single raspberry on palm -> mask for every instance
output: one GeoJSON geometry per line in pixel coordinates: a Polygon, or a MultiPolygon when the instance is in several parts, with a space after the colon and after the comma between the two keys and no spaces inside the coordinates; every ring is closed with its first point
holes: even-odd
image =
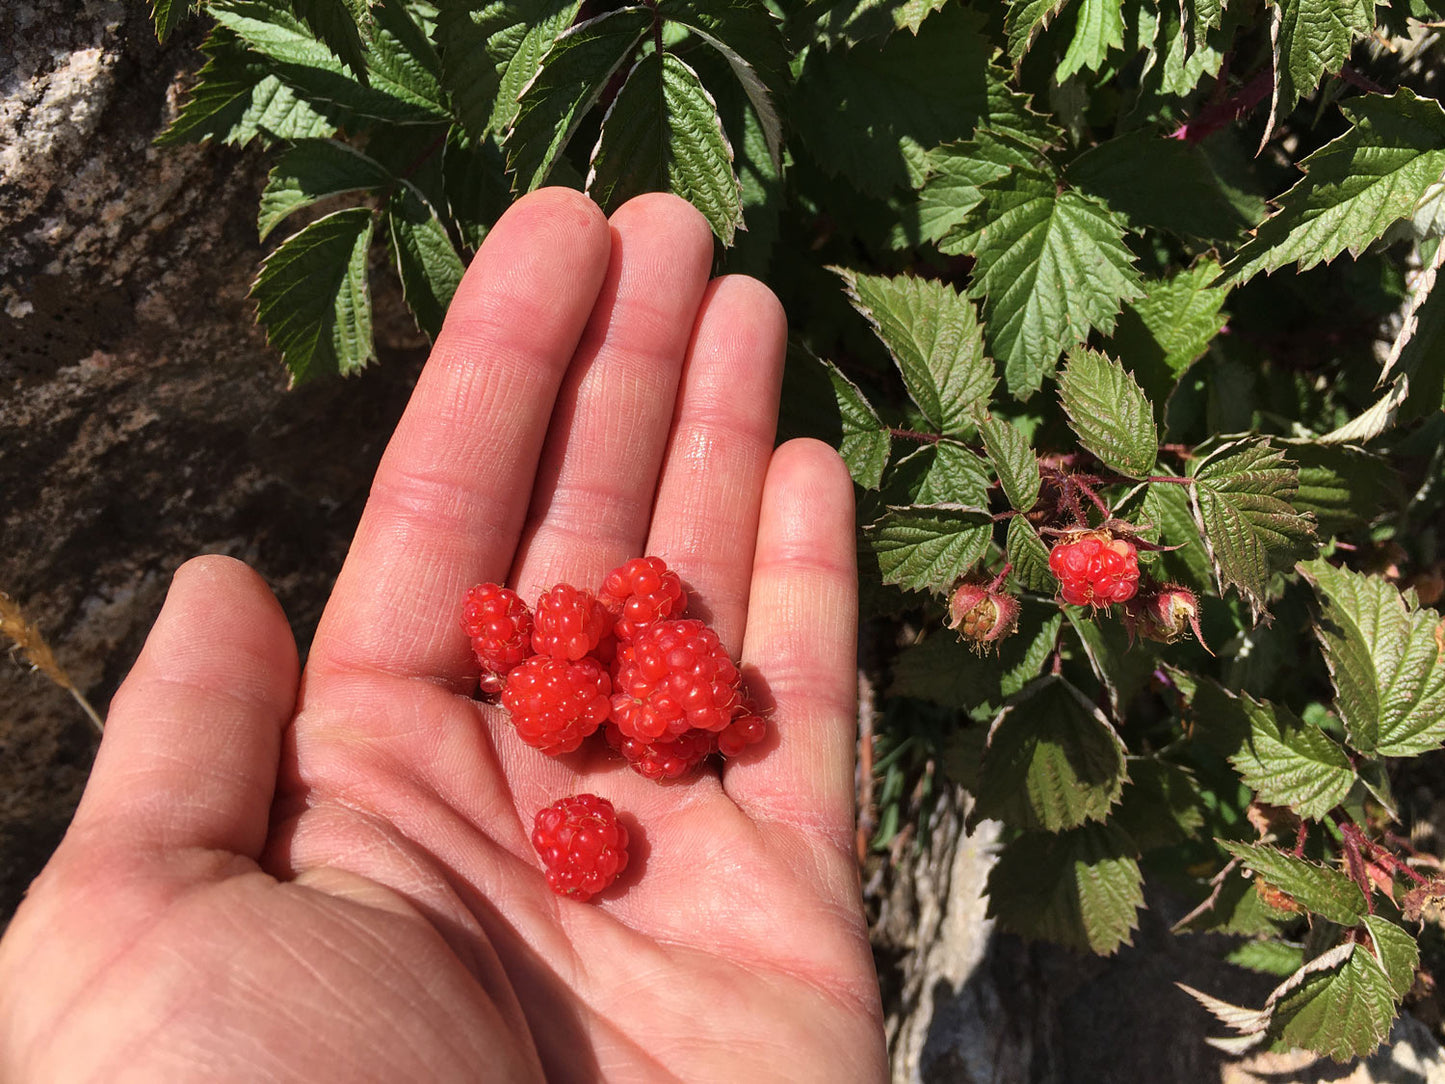
{"type": "Polygon", "coordinates": [[[686,608],[687,596],[676,573],[670,570],[662,559],[654,556],[633,558],[614,570],[603,580],[601,599],[616,619],[615,632],[620,640],[631,640],[641,628],[661,620],[680,617],[686,608]]]}
{"type": "Polygon", "coordinates": [[[710,731],[691,729],[675,737],[662,738],[650,743],[625,735],[615,723],[607,723],[604,733],[608,744],[625,758],[632,769],[646,778],[656,781],[674,780],[688,775],[709,755],[716,749],[720,736],[710,731]]]}
{"type": "Polygon", "coordinates": [[[594,651],[611,630],[612,620],[604,605],[590,591],[559,583],[539,598],[533,618],[532,644],[537,654],[568,660],[578,660],[594,651]]]}
{"type": "Polygon", "coordinates": [[[662,737],[675,737],[693,728],[712,732],[723,731],[741,706],[740,674],[714,631],[696,619],[662,621],[642,628],[631,642],[620,642],[614,667],[614,694],[612,700],[612,718],[625,736],[651,743],[662,737]]]}
{"type": "Polygon", "coordinates": [[[549,755],[559,755],[572,752],[607,719],[610,703],[611,684],[608,675],[595,660],[588,658],[573,661],[534,655],[513,669],[508,676],[501,700],[521,740],[549,755]]]}
{"type": "Polygon", "coordinates": [[[558,894],[585,901],[610,886],[627,867],[629,837],[626,829],[618,821],[614,807],[609,801],[593,794],[580,794],[559,800],[536,814],[531,839],[544,864],[548,885],[558,894]]]}
{"type": "Polygon", "coordinates": [[[533,654],[532,643],[533,617],[522,599],[513,591],[494,583],[482,583],[470,589],[464,599],[462,623],[477,658],[486,673],[484,679],[491,675],[502,676],[533,654]]]}
{"type": "Polygon", "coordinates": [[[1050,569],[1059,580],[1061,597],[1067,604],[1105,608],[1115,602],[1124,602],[1133,597],[1138,588],[1139,570],[1136,546],[1131,542],[1103,529],[1078,531],[1067,535],[1052,547],[1049,559],[1050,569]]]}

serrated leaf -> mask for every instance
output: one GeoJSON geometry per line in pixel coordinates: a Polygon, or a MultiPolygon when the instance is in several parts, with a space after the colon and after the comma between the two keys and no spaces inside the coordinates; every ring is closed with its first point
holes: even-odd
{"type": "Polygon", "coordinates": [[[1184,236],[1210,241],[1231,241],[1256,223],[1247,219],[1225,189],[1205,151],[1196,142],[1165,137],[1143,128],[1103,142],[1069,163],[1064,176],[1073,185],[1104,202],[1112,210],[1123,215],[1133,230],[1162,229],[1184,236]]]}
{"type": "Polygon", "coordinates": [[[1331,867],[1323,866],[1266,845],[1223,840],[1220,845],[1275,887],[1288,894],[1303,908],[1339,925],[1350,926],[1360,921],[1366,913],[1366,898],[1360,887],[1344,873],[1331,867]]]}
{"type": "Polygon", "coordinates": [[[946,283],[909,276],[888,277],[868,275],[837,268],[853,306],[867,319],[896,362],[908,391],[930,425],[943,435],[967,435],[974,430],[978,415],[990,397],[995,381],[993,366],[985,354],[982,331],[972,304],[946,283]]]}
{"type": "Polygon", "coordinates": [[[1177,845],[1197,836],[1206,821],[1200,802],[1199,786],[1192,773],[1183,766],[1151,757],[1130,757],[1127,763],[1129,781],[1123,790],[1120,804],[1110,821],[1129,834],[1142,852],[1177,845]]]}
{"type": "Polygon", "coordinates": [[[881,420],[860,389],[833,364],[822,360],[796,343],[789,348],[784,377],[784,413],[780,426],[784,436],[815,436],[837,447],[857,484],[869,490],[878,489],[891,449],[891,431],[881,420]]]}
{"type": "Polygon", "coordinates": [[[282,140],[329,137],[337,131],[334,122],[300,98],[230,31],[220,26],[214,28],[201,48],[208,58],[198,74],[197,81],[172,124],[154,140],[158,146],[214,140],[243,147],[259,135],[282,140]]]}
{"type": "Polygon", "coordinates": [[[1070,352],[1066,367],[1059,376],[1060,397],[1071,427],[1079,437],[1081,444],[1107,466],[1127,477],[1142,478],[1153,472],[1158,450],[1158,438],[1151,405],[1136,381],[1116,360],[1090,349],[1077,349],[1070,352]]]}
{"type": "Polygon", "coordinates": [[[970,295],[984,298],[985,322],[994,356],[1004,363],[1009,390],[1017,397],[1026,399],[1052,370],[1060,353],[1084,339],[1092,328],[1110,333],[1121,302],[1140,296],[1139,277],[1124,241],[1122,223],[1101,204],[1072,190],[1059,191],[1052,177],[1033,170],[1017,169],[985,186],[970,295]]]}
{"type": "Polygon", "coordinates": [[[1403,88],[1389,96],[1367,94],[1340,105],[1353,127],[1299,163],[1306,175],[1279,200],[1279,211],[1257,228],[1255,235],[1226,267],[1227,272],[1239,281],[1295,263],[1301,271],[1331,260],[1346,250],[1355,256],[1399,220],[1410,217],[1445,171],[1445,112],[1438,102],[1403,88]]]}
{"type": "Polygon", "coordinates": [[[985,704],[999,704],[1019,691],[1038,676],[1056,644],[1061,618],[1055,608],[1026,602],[1022,607],[1017,632],[997,645],[997,654],[977,653],[956,635],[945,629],[934,631],[921,642],[899,652],[894,661],[890,695],[917,698],[946,707],[971,710],[985,704]]]}
{"type": "Polygon", "coordinates": [[[1396,1013],[1397,1002],[1387,972],[1364,946],[1357,944],[1338,968],[1314,971],[1306,975],[1296,988],[1277,1001],[1268,1030],[1269,1037],[1291,1046],[1307,1048],[1342,1062],[1372,1053],[1388,1035],[1396,1013]]]}
{"type": "MultiPolygon", "coordinates": [[[[1229,722],[1240,729],[1241,743],[1228,759],[1261,802],[1292,808],[1300,816],[1318,820],[1346,798],[1357,777],[1346,752],[1316,726],[1303,721],[1283,706],[1258,701],[1243,693],[1237,696],[1220,687],[1213,686],[1215,711],[1221,708],[1237,716],[1229,722]]],[[[1224,720],[1213,720],[1211,725],[1220,725],[1224,720]]]]}
{"type": "Polygon", "coordinates": [[[580,7],[580,0],[452,0],[439,6],[435,38],[443,51],[443,84],[455,106],[457,114],[474,140],[504,133],[512,121],[522,89],[530,82],[559,34],[571,24],[580,7]]]}
{"type": "Polygon", "coordinates": [[[840,43],[850,46],[887,37],[896,31],[906,30],[916,35],[924,19],[945,7],[949,0],[848,0],[832,7],[820,21],[818,32],[830,46],[840,43]]]}
{"type": "Polygon", "coordinates": [[[1230,293],[1229,286],[1213,286],[1220,274],[1220,265],[1207,257],[1193,267],[1162,280],[1144,280],[1142,296],[1130,302],[1118,322],[1113,341],[1121,361],[1133,373],[1146,394],[1158,405],[1171,393],[1183,372],[1207,351],[1228,320],[1222,309],[1230,293]]]}
{"type": "Polygon", "coordinates": [[[1210,882],[1212,891],[1202,902],[1173,926],[1170,932],[1211,932],[1251,936],[1262,935],[1277,935],[1282,916],[1262,902],[1251,878],[1240,875],[1237,861],[1231,860],[1210,882]]]}
{"type": "Polygon", "coordinates": [[[1058,831],[1105,819],[1120,795],[1127,776],[1124,745],[1110,724],[1084,696],[1061,678],[1049,674],[1027,687],[995,718],[989,734],[975,805],[976,816],[999,819],[1012,827],[1058,831]]]}
{"type": "Polygon", "coordinates": [[[746,96],[761,129],[773,168],[780,169],[782,164],[782,128],[774,98],[786,82],[788,58],[779,23],[765,5],[746,0],[662,0],[657,10],[668,22],[684,27],[724,58],[746,96]]]}
{"type": "Polygon", "coordinates": [[[1142,879],[1131,842],[1123,832],[1108,825],[1090,824],[1062,834],[1026,833],[1005,845],[987,879],[988,916],[996,919],[999,927],[1028,938],[1047,940],[1078,951],[1109,955],[1130,941],[1138,909],[1143,906],[1142,879]]]}
{"type": "Polygon", "coordinates": [[[934,505],[891,510],[865,531],[865,538],[876,555],[884,584],[896,584],[908,590],[926,590],[940,594],[958,580],[985,555],[992,533],[992,518],[986,509],[963,506],[934,505]]]}
{"type": "Polygon", "coordinates": [[[1245,942],[1230,952],[1225,958],[1226,962],[1260,973],[1281,977],[1289,976],[1303,965],[1303,948],[1300,944],[1270,940],[1251,940],[1245,942]]]}
{"type": "Polygon", "coordinates": [[[1126,719],[1128,706],[1137,694],[1145,688],[1155,668],[1154,655],[1142,646],[1133,643],[1121,623],[1094,619],[1086,609],[1067,605],[1063,612],[1079,638],[1090,666],[1108,696],[1110,708],[1116,718],[1126,719]]]}
{"type": "Polygon", "coordinates": [[[1403,999],[1411,990],[1420,961],[1419,948],[1415,938],[1406,930],[1380,915],[1368,915],[1361,921],[1371,937],[1372,946],[1366,946],[1372,953],[1387,975],[1397,1002],[1403,999]]]}
{"type": "Polygon", "coordinates": [[[1048,27],[1052,21],[1070,0],[1011,0],[1005,21],[1009,54],[1017,64],[1032,45],[1038,34],[1048,27]]]}
{"type": "Polygon", "coordinates": [[[989,47],[980,31],[981,17],[961,5],[951,5],[912,35],[893,35],[880,49],[868,44],[851,49],[811,49],[796,83],[791,116],[804,143],[827,173],[844,176],[863,193],[881,196],[895,188],[916,183],[904,153],[967,137],[988,108],[986,71],[989,47]]]}
{"type": "Polygon", "coordinates": [[[443,190],[448,213],[458,229],[464,244],[472,250],[478,249],[490,228],[511,203],[510,185],[505,175],[505,157],[492,137],[480,142],[474,141],[458,126],[452,130],[443,153],[443,190]]]}
{"type": "Polygon", "coordinates": [[[986,451],[996,470],[1000,484],[1012,508],[1019,512],[1029,512],[1037,502],[1041,486],[1041,478],[1037,458],[1028,441],[1012,422],[1006,419],[989,416],[979,423],[979,431],[986,451]]]}
{"type": "Polygon", "coordinates": [[[1299,566],[1319,597],[1323,617],[1316,631],[1337,692],[1336,706],[1350,744],[1362,753],[1381,756],[1407,756],[1438,748],[1445,737],[1445,622],[1435,610],[1410,605],[1395,587],[1381,577],[1360,575],[1317,560],[1299,566]]]}
{"type": "Polygon", "coordinates": [[[270,173],[259,204],[258,229],[263,241],[274,228],[292,214],[325,198],[351,192],[375,190],[393,183],[390,173],[371,158],[339,140],[299,140],[279,158],[270,173]]]}
{"type": "Polygon", "coordinates": [[[505,139],[509,168],[515,173],[517,190],[527,192],[543,185],[557,158],[586,113],[618,69],[627,61],[652,25],[653,12],[636,6],[622,8],[577,24],[558,37],[535,75],[520,93],[517,110],[505,139]]]}
{"type": "Polygon", "coordinates": [[[361,369],[374,358],[370,298],[367,280],[367,256],[373,232],[372,212],[366,208],[350,208],[327,215],[287,238],[265,261],[249,295],[257,302],[257,319],[266,329],[269,343],[281,352],[294,385],[325,375],[347,375],[361,369]]]}
{"type": "Polygon", "coordinates": [[[364,3],[354,5],[344,0],[292,0],[293,11],[304,21],[311,31],[331,52],[364,86],[367,82],[365,51],[358,23],[367,14],[364,3]]]}
{"type": "Polygon", "coordinates": [[[979,456],[963,444],[946,439],[924,446],[908,457],[909,473],[915,469],[920,471],[916,484],[909,486],[910,503],[922,505],[965,505],[982,508],[987,506],[990,477],[984,463],[979,456]]]}
{"type": "Polygon", "coordinates": [[[331,116],[334,109],[341,110],[345,119],[376,120],[400,124],[422,124],[448,120],[444,107],[409,86],[389,79],[374,86],[362,86],[302,21],[276,0],[211,0],[206,9],[221,24],[237,34],[252,50],[268,59],[273,73],[311,104],[331,116]]]}
{"type": "Polygon", "coordinates": [[[1109,52],[1123,46],[1125,31],[1121,0],[1079,0],[1076,10],[1075,30],[1065,54],[1057,68],[1054,77],[1056,83],[1062,83],[1072,75],[1083,70],[1100,70],[1109,52]]]}
{"type": "Polygon", "coordinates": [[[1285,570],[1315,550],[1314,523],[1291,505],[1298,487],[1298,471],[1281,450],[1273,448],[1266,439],[1252,438],[1223,444],[1208,456],[1189,462],[1189,473],[1196,481],[1191,489],[1192,503],[1222,590],[1233,585],[1249,604],[1257,620],[1264,612],[1269,577],[1273,571],[1285,570]]]}
{"type": "Polygon", "coordinates": [[[158,42],[164,43],[167,38],[190,14],[194,7],[194,0],[152,0],[151,9],[153,24],[158,42]]]}
{"type": "Polygon", "coordinates": [[[1049,551],[1030,523],[1023,516],[1013,516],[1009,522],[1006,544],[1007,559],[1012,566],[1012,575],[1024,589],[1038,593],[1052,595],[1057,589],[1057,581],[1048,567],[1049,551]]]}
{"type": "Polygon", "coordinates": [[[724,245],[730,245],[742,219],[742,192],[732,167],[733,151],[723,132],[716,105],[692,68],[671,54],[651,53],[638,61],[604,117],[586,185],[587,194],[609,211],[641,192],[670,190],[695,204],[724,245]]]}
{"type": "Polygon", "coordinates": [[[394,257],[403,289],[403,296],[421,331],[433,342],[439,333],[448,307],[464,273],[465,268],[443,226],[430,206],[409,189],[400,189],[388,204],[388,222],[394,257]]]}
{"type": "Polygon", "coordinates": [[[1212,567],[1193,514],[1185,487],[1171,483],[1151,483],[1146,489],[1140,512],[1139,525],[1156,528],[1160,544],[1178,548],[1159,552],[1156,557],[1155,576],[1160,578],[1160,569],[1173,581],[1203,592],[1211,586],[1213,577],[1212,567]]]}
{"type": "Polygon", "coordinates": [[[1329,446],[1302,442],[1289,442],[1289,455],[1298,462],[1299,488],[1292,502],[1297,510],[1314,515],[1322,532],[1334,532],[1372,522],[1400,492],[1400,479],[1387,460],[1362,449],[1344,445],[1329,446]]]}
{"type": "Polygon", "coordinates": [[[441,85],[442,69],[440,59],[425,30],[415,22],[404,0],[369,0],[374,24],[368,45],[368,70],[372,84],[379,90],[423,108],[435,111],[438,117],[451,121],[452,109],[441,85]]]}
{"type": "Polygon", "coordinates": [[[1275,85],[1270,116],[1263,141],[1267,142],[1278,120],[1293,110],[1300,98],[1313,92],[1325,74],[1339,71],[1347,63],[1355,38],[1373,33],[1375,0],[1272,0],[1271,40],[1273,47],[1275,85]]]}

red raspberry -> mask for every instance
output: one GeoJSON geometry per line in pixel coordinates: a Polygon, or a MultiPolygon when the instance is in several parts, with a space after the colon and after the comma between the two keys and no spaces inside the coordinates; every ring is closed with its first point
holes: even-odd
{"type": "Polygon", "coordinates": [[[552,756],[572,752],[607,719],[611,682],[605,671],[592,659],[569,661],[536,655],[511,670],[501,699],[522,741],[552,756]]]}
{"type": "Polygon", "coordinates": [[[643,627],[663,619],[680,617],[687,605],[687,596],[676,573],[668,569],[663,560],[657,557],[641,557],[630,560],[608,574],[602,585],[601,596],[603,602],[616,618],[615,632],[619,639],[630,640],[643,627]]]}
{"type": "Polygon", "coordinates": [[[578,660],[594,650],[611,629],[611,618],[604,606],[591,592],[563,584],[558,584],[539,598],[533,621],[532,645],[537,653],[559,659],[578,660]]]}
{"type": "Polygon", "coordinates": [[[725,757],[735,757],[741,754],[746,748],[759,742],[767,735],[766,723],[760,716],[745,712],[734,719],[717,736],[718,751],[725,757]]]}
{"type": "Polygon", "coordinates": [[[1054,545],[1049,558],[1050,569],[1059,580],[1061,598],[1068,604],[1104,608],[1115,602],[1123,602],[1133,597],[1138,587],[1139,571],[1136,549],[1131,542],[1114,536],[1107,530],[1076,532],[1054,545]]]}
{"type": "Polygon", "coordinates": [[[548,884],[557,894],[584,901],[609,887],[627,866],[628,832],[618,821],[613,804],[593,794],[580,794],[560,800],[536,813],[531,841],[543,860],[548,884]]]}
{"type": "Polygon", "coordinates": [[[462,624],[470,639],[475,655],[483,668],[497,675],[504,675],[532,654],[531,640],[534,620],[522,599],[513,591],[493,583],[483,583],[470,589],[465,596],[462,624]]]}
{"type": "Polygon", "coordinates": [[[675,737],[692,728],[715,732],[726,727],[740,706],[739,674],[715,632],[696,619],[662,621],[642,628],[631,642],[620,642],[614,669],[615,694],[612,699],[612,718],[624,735],[650,743],[664,736],[675,737]]]}
{"type": "Polygon", "coordinates": [[[690,729],[673,738],[665,738],[649,743],[624,735],[616,723],[608,723],[605,729],[605,736],[609,745],[623,756],[634,770],[646,778],[658,781],[677,779],[687,775],[715,750],[718,736],[709,731],[690,729]]]}

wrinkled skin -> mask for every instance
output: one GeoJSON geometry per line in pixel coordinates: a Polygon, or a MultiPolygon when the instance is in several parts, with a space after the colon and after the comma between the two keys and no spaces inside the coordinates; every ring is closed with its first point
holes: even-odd
{"type": "Polygon", "coordinates": [[[0,1078],[8,1080],[871,1080],[885,1076],[879,1002],[851,850],[856,601],[850,478],[832,450],[808,440],[772,447],[785,332],[777,300],[749,278],[708,279],[713,243],[701,216],[673,196],[640,196],[607,219],[578,193],[549,189],[520,200],[494,229],[469,271],[386,457],[303,673],[281,608],[255,573],[228,558],[202,557],[182,567],[136,666],[115,698],[91,780],[72,827],[0,942],[0,1078]],[[559,580],[595,586],[610,567],[640,553],[659,554],[677,569],[770,710],[771,736],[739,759],[685,783],[661,787],[636,775],[600,743],[558,760],[521,745],[498,710],[471,698],[478,676],[457,618],[464,590],[484,579],[511,583],[528,599],[559,580]],[[527,840],[533,814],[560,796],[585,789],[612,799],[634,836],[632,866],[591,905],[553,896],[527,840]]]}

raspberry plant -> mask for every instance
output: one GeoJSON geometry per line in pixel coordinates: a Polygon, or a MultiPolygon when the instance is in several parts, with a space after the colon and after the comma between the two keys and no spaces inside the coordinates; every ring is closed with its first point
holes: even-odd
{"type": "MultiPolygon", "coordinates": [[[[1295,1044],[1346,1059],[1380,1044],[1419,972],[1440,973],[1426,937],[1445,897],[1438,856],[1416,850],[1445,740],[1445,626],[1439,617],[1445,295],[1433,290],[1444,255],[1445,112],[1440,103],[1439,0],[722,0],[662,0],[634,5],[520,0],[208,0],[204,66],[164,140],[263,144],[275,158],[257,218],[263,238],[286,226],[255,282],[257,313],[295,381],[358,370],[373,359],[369,282],[390,264],[421,330],[434,336],[467,259],[513,194],[550,182],[583,186],[607,209],[646,189],[672,189],[700,207],[719,238],[719,268],[760,274],[781,293],[796,332],[783,393],[785,430],[833,439],[857,481],[868,657],[883,692],[873,764],[880,849],[945,775],[972,795],[973,817],[1002,821],[1006,842],[989,881],[990,910],[1005,930],[1106,954],[1129,940],[1148,879],[1197,905],[1179,927],[1231,934],[1234,961],[1281,978],[1261,1007],[1230,1006],[1193,992],[1231,1030],[1230,1049],[1295,1044]],[[1049,556],[1093,538],[1121,568],[1062,563],[1058,579],[1049,556]]],[[[712,746],[638,750],[612,725],[606,737],[649,775],[681,773],[712,746]]],[[[167,36],[189,12],[187,0],[153,0],[158,34],[167,36]]],[[[509,644],[520,626],[500,611],[491,637],[509,644]]],[[[636,586],[659,617],[676,604],[636,586]]]]}

